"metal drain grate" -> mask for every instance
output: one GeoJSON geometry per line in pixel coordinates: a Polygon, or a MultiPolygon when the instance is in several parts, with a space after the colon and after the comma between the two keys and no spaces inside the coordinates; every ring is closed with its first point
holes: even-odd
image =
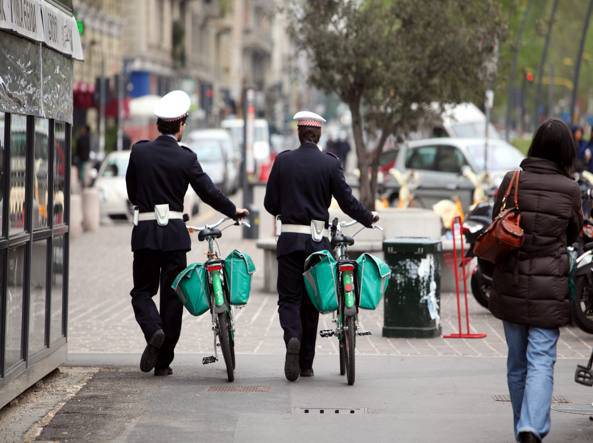
{"type": "Polygon", "coordinates": [[[230,384],[226,385],[213,385],[208,387],[207,392],[232,393],[265,393],[271,391],[271,386],[257,385],[237,385],[230,384]]]}
{"type": "MultiPolygon", "coordinates": [[[[507,394],[496,394],[492,396],[493,400],[499,402],[510,402],[510,396],[507,394]]],[[[554,395],[551,402],[561,404],[565,404],[572,403],[562,395],[554,395]]]]}
{"type": "Polygon", "coordinates": [[[296,407],[298,408],[293,408],[292,413],[294,414],[317,415],[361,415],[369,413],[367,408],[316,408],[296,407]]]}

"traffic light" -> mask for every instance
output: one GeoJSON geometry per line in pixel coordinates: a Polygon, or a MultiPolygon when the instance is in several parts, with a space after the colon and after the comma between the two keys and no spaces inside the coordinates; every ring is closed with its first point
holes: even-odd
{"type": "Polygon", "coordinates": [[[532,83],[534,80],[534,75],[532,70],[528,68],[527,67],[524,71],[524,77],[527,82],[532,83]]]}

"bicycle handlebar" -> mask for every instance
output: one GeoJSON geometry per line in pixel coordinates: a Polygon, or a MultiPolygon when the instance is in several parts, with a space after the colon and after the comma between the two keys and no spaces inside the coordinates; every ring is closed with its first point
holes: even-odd
{"type": "MultiPolygon", "coordinates": [[[[187,226],[190,230],[197,231],[201,231],[205,229],[213,229],[219,226],[223,223],[227,221],[232,219],[228,217],[224,217],[217,221],[216,223],[208,225],[200,226],[195,226],[187,225],[187,226]]],[[[245,219],[241,219],[236,221],[235,221],[234,225],[238,225],[236,226],[242,225],[251,228],[251,226],[249,222],[248,223],[245,219]]]]}

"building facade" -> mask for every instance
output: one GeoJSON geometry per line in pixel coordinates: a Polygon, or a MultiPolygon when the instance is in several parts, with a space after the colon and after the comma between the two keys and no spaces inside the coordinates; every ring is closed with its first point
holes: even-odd
{"type": "Polygon", "coordinates": [[[25,0],[19,3],[0,0],[0,77],[4,81],[0,90],[0,407],[56,368],[65,360],[67,345],[68,265],[69,220],[70,148],[72,113],[73,57],[82,58],[82,50],[70,1],[25,0]],[[22,66],[28,66],[28,72],[23,75],[22,66]]]}

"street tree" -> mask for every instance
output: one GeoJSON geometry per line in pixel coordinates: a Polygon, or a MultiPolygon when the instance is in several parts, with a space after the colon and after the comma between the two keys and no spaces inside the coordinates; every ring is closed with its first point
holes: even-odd
{"type": "Polygon", "coordinates": [[[403,135],[415,129],[421,121],[434,114],[434,104],[457,103],[467,101],[482,103],[487,81],[485,73],[496,54],[496,47],[504,36],[505,26],[498,0],[467,1],[463,0],[301,0],[288,7],[292,35],[299,49],[306,52],[310,61],[309,82],[322,91],[335,94],[351,109],[352,129],[360,173],[359,188],[361,201],[369,208],[374,208],[377,185],[378,161],[387,140],[393,135],[403,135]]]}

